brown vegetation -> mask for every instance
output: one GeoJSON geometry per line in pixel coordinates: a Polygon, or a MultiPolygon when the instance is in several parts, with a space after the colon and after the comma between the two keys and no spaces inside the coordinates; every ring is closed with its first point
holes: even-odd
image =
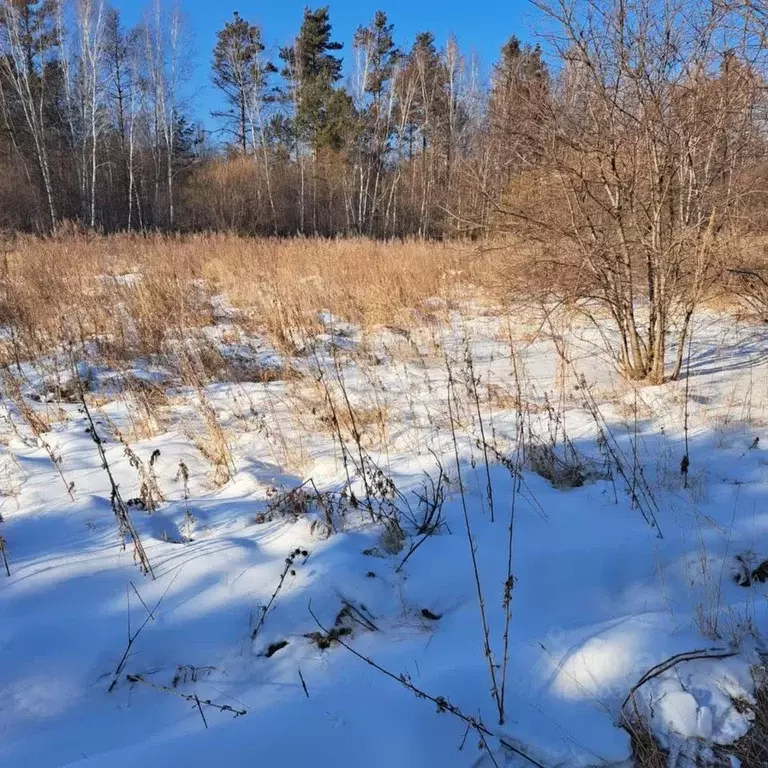
{"type": "Polygon", "coordinates": [[[61,345],[80,345],[95,338],[103,355],[116,361],[160,353],[174,353],[173,343],[193,337],[198,330],[232,314],[239,327],[263,333],[275,344],[294,346],[302,340],[295,334],[302,329],[318,330],[317,313],[323,309],[364,328],[382,324],[398,326],[411,324],[422,308],[425,315],[435,312],[428,299],[451,300],[459,283],[466,284],[481,277],[483,260],[462,247],[418,241],[385,243],[363,239],[337,240],[306,239],[290,240],[249,239],[223,235],[203,235],[180,237],[119,235],[101,238],[82,234],[43,239],[20,237],[8,243],[3,257],[0,323],[12,330],[6,346],[7,362],[14,363],[61,345]],[[225,295],[223,307],[217,307],[210,297],[225,295]]]}
{"type": "Polygon", "coordinates": [[[763,315],[768,284],[743,244],[763,234],[768,148],[763,128],[768,76],[768,16],[760,4],[646,0],[533,0],[549,40],[544,47],[523,46],[514,34],[505,43],[486,83],[452,37],[440,47],[431,32],[420,32],[406,51],[397,44],[394,26],[382,10],[354,33],[346,74],[327,7],[305,10],[296,38],[269,62],[261,28],[237,14],[217,32],[211,75],[227,109],[214,114],[228,140],[213,148],[183,113],[184,78],[189,52],[181,13],[160,7],[130,31],[102,0],[82,0],[68,19],[60,0],[40,4],[0,2],[0,170],[20,183],[0,186],[0,225],[14,231],[56,232],[72,226],[96,232],[238,233],[242,235],[450,239],[466,238],[491,250],[502,234],[513,238],[515,261],[494,257],[485,271],[443,248],[413,242],[385,247],[360,239],[347,246],[328,241],[254,242],[204,235],[188,240],[47,241],[22,266],[16,254],[6,259],[7,312],[25,332],[34,326],[53,337],[99,334],[102,346],[144,355],[209,323],[213,309],[202,293],[225,292],[250,323],[287,346],[310,312],[328,308],[355,324],[405,324],[426,298],[447,295],[456,283],[523,289],[541,301],[565,301],[614,339],[609,346],[616,365],[628,378],[656,383],[680,377],[692,318],[698,305],[730,276],[763,315]],[[69,316],[66,296],[73,293],[93,297],[92,312],[69,316]],[[140,284],[93,276],[139,270],[140,284]]]}

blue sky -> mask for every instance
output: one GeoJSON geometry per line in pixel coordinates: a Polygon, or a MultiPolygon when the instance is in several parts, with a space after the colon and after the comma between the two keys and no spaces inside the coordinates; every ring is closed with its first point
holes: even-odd
{"type": "MultiPolygon", "coordinates": [[[[336,40],[344,43],[343,55],[346,63],[351,57],[350,45],[354,31],[360,25],[368,23],[377,9],[385,10],[395,27],[396,42],[406,49],[418,31],[431,30],[441,46],[451,32],[455,34],[464,52],[475,51],[480,57],[486,72],[497,56],[500,47],[512,33],[524,40],[534,42],[530,30],[535,27],[535,11],[526,0],[401,0],[322,0],[309,6],[329,5],[336,40]]],[[[209,127],[213,126],[208,113],[220,105],[210,81],[210,61],[216,33],[236,10],[248,20],[261,26],[265,43],[276,59],[278,47],[289,42],[298,31],[307,0],[179,0],[190,26],[194,41],[196,68],[190,75],[189,91],[191,112],[195,120],[201,120],[209,127]]],[[[149,3],[142,0],[112,0],[120,10],[125,23],[131,25],[140,19],[149,3]]]]}

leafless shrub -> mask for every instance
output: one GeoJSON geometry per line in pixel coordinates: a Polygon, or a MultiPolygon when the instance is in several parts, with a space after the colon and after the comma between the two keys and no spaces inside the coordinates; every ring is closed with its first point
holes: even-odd
{"type": "Polygon", "coordinates": [[[585,466],[580,462],[574,452],[567,456],[563,456],[552,446],[541,441],[532,440],[527,443],[526,450],[527,465],[529,469],[550,482],[556,488],[575,488],[584,485],[586,474],[585,466]]]}
{"type": "Polygon", "coordinates": [[[438,467],[438,475],[436,480],[429,473],[425,473],[425,479],[421,482],[421,492],[414,492],[418,501],[417,511],[418,515],[413,517],[409,522],[415,529],[416,536],[409,548],[405,556],[394,571],[399,573],[409,559],[428,538],[438,532],[444,524],[442,508],[445,500],[445,488],[447,481],[442,465],[435,456],[438,467]]]}
{"type": "Polygon", "coordinates": [[[354,509],[345,490],[340,493],[329,491],[319,491],[312,478],[310,478],[294,488],[286,491],[276,488],[269,488],[266,509],[257,515],[254,522],[258,524],[286,519],[292,522],[304,517],[311,517],[310,531],[313,535],[326,538],[344,529],[348,515],[354,509]]]}
{"type": "Polygon", "coordinates": [[[553,295],[581,310],[597,329],[606,319],[618,333],[618,344],[609,346],[624,376],[656,383],[679,377],[692,316],[705,294],[712,289],[747,226],[742,207],[752,191],[748,173],[760,144],[754,116],[762,98],[761,55],[752,50],[745,17],[752,4],[714,4],[700,0],[664,4],[653,0],[611,1],[586,5],[575,0],[535,0],[551,29],[549,40],[562,68],[555,87],[545,94],[536,89],[524,103],[528,121],[518,130],[532,146],[536,160],[515,176],[498,207],[500,226],[519,238],[528,238],[540,244],[533,276],[540,296],[553,295]],[[718,40],[726,29],[741,43],[724,51],[718,40]],[[670,337],[675,339],[675,359],[669,367],[667,352],[670,337]]]}
{"type": "Polygon", "coordinates": [[[730,269],[729,274],[731,278],[733,292],[737,298],[763,322],[768,322],[768,281],[763,275],[760,267],[752,268],[743,267],[730,269]]]}

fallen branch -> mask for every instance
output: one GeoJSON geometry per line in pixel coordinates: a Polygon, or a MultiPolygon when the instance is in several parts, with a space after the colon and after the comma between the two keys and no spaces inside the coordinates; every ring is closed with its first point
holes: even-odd
{"type": "MultiPolygon", "coordinates": [[[[739,655],[735,652],[722,649],[701,649],[692,651],[680,653],[673,656],[648,670],[630,690],[621,705],[620,711],[623,713],[624,708],[631,698],[634,703],[634,694],[644,685],[653,678],[657,677],[675,666],[679,663],[687,661],[710,658],[715,659],[727,658],[739,655]]],[[[637,708],[635,704],[636,714],[637,708]]]]}

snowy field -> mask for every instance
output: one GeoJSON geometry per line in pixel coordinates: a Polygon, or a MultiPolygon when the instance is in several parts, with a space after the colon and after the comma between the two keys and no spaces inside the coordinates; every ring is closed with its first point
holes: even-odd
{"type": "Polygon", "coordinates": [[[449,313],[448,322],[365,334],[326,313],[318,333],[298,340],[291,360],[240,328],[223,300],[208,339],[245,372],[239,379],[188,386],[161,360],[138,360],[118,377],[96,354],[79,362],[76,382],[65,353],[13,370],[19,390],[3,399],[0,526],[10,577],[0,560],[0,764],[5,768],[168,766],[329,766],[631,766],[630,722],[646,722],[673,765],[738,765],[728,752],[751,728],[768,615],[762,562],[768,558],[768,330],[708,312],[699,315],[684,380],[655,387],[632,386],[613,373],[600,336],[574,320],[552,328],[525,314],[500,315],[469,306],[449,313]],[[100,445],[154,575],[142,573],[130,536],[117,528],[113,490],[99,452],[100,445]],[[35,435],[34,414],[50,429],[35,435]]]}

